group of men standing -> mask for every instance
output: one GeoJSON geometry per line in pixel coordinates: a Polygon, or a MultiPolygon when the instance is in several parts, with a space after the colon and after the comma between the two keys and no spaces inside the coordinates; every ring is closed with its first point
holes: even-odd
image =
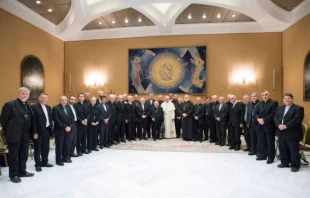
{"type": "Polygon", "coordinates": [[[240,136],[243,129],[247,148],[243,151],[249,151],[249,155],[256,155],[258,160],[267,160],[267,164],[273,163],[275,156],[275,132],[279,137],[281,160],[280,168],[292,166],[292,172],[297,172],[300,167],[299,142],[302,137],[302,122],[304,115],[304,108],[293,103],[293,95],[288,93],[283,96],[284,105],[278,108],[278,102],[271,99],[268,91],[262,91],[262,100],[258,101],[258,95],[255,91],[250,95],[243,95],[243,102],[237,100],[236,96],[229,94],[227,103],[222,96],[206,97],[203,105],[200,97],[196,97],[196,104],[190,101],[189,95],[184,95],[184,101],[176,95],[169,94],[163,101],[161,95],[154,101],[153,94],[149,94],[149,99],[139,98],[139,96],[116,95],[112,94],[107,98],[102,91],[98,91],[98,98],[90,97],[90,93],[79,93],[77,103],[75,96],[60,96],[58,105],[51,108],[48,104],[48,94],[40,93],[37,104],[29,105],[27,102],[30,92],[29,88],[21,87],[18,92],[18,98],[5,104],[3,108],[0,120],[4,131],[9,151],[9,175],[12,182],[16,183],[21,182],[20,177],[31,177],[35,174],[26,172],[26,164],[28,156],[29,140],[32,139],[34,145],[35,167],[38,172],[42,171],[42,167],[53,167],[48,161],[50,136],[55,136],[56,165],[62,166],[66,163],[72,163],[71,157],[80,157],[93,151],[99,151],[98,144],[100,149],[128,141],[133,141],[151,138],[155,141],[159,139],[168,138],[182,138],[186,141],[197,141],[202,142],[210,139],[210,143],[221,146],[228,146],[236,151],[240,150],[241,143],[240,136]]]}

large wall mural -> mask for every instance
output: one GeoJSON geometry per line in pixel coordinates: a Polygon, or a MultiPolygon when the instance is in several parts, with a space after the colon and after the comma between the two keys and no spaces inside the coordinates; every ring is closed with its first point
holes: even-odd
{"type": "Polygon", "coordinates": [[[141,49],[129,49],[129,93],[137,93],[141,94],[154,93],[185,93],[206,94],[206,53],[207,49],[206,46],[198,46],[200,47],[176,48],[163,48],[141,49]]]}

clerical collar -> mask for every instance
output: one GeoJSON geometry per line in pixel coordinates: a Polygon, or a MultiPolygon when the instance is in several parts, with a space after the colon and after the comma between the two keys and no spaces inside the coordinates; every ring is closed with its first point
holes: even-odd
{"type": "Polygon", "coordinates": [[[266,103],[267,103],[271,100],[269,98],[267,101],[263,101],[266,103]]]}
{"type": "Polygon", "coordinates": [[[26,102],[21,101],[18,97],[18,102],[19,100],[20,104],[23,104],[21,105],[28,103],[25,101],[26,102]]]}

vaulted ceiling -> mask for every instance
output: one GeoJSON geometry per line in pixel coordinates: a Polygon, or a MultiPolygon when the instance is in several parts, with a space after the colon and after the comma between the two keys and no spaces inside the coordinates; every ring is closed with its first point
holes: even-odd
{"type": "Polygon", "coordinates": [[[0,7],[18,17],[51,34],[65,41],[99,39],[154,36],[169,35],[208,34],[239,33],[266,32],[281,32],[295,23],[310,13],[310,0],[0,0],[0,7]]]}

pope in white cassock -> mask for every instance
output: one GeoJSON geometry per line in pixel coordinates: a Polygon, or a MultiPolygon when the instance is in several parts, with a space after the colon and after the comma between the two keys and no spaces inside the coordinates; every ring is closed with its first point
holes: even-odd
{"type": "Polygon", "coordinates": [[[175,114],[175,107],[174,105],[170,100],[169,96],[166,96],[165,98],[165,102],[162,103],[161,106],[163,110],[164,114],[165,133],[165,138],[174,138],[176,137],[175,122],[174,124],[175,114]]]}

